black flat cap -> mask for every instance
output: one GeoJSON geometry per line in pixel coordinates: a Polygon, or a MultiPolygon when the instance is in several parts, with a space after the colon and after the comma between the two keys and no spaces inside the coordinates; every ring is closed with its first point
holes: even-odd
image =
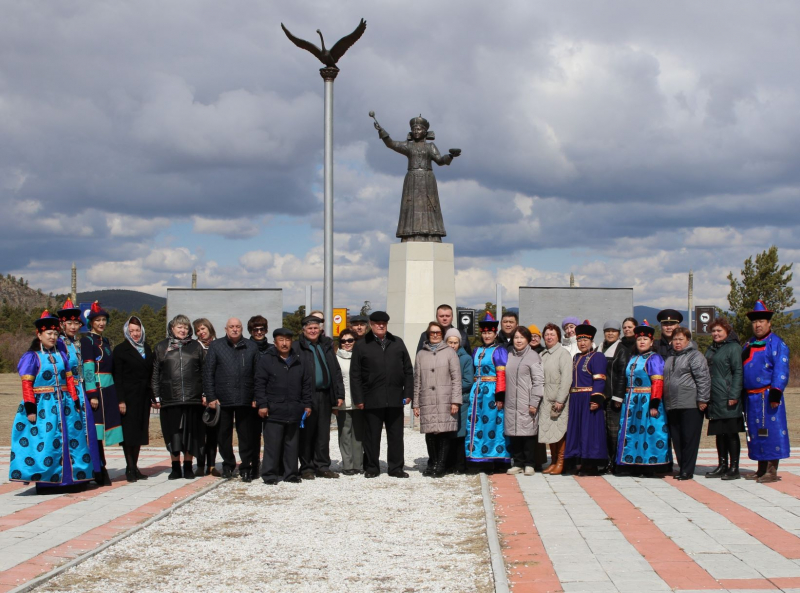
{"type": "Polygon", "coordinates": [[[383,311],[375,311],[369,315],[369,320],[373,322],[379,322],[388,323],[390,319],[389,315],[383,311]]]}
{"type": "Polygon", "coordinates": [[[356,323],[362,323],[366,324],[369,320],[367,316],[362,315],[359,315],[351,317],[350,322],[351,324],[356,323]]]}
{"type": "Polygon", "coordinates": [[[304,327],[309,324],[314,323],[319,324],[323,324],[323,320],[315,316],[311,315],[306,317],[302,319],[302,326],[304,327]]]}
{"type": "Polygon", "coordinates": [[[294,335],[291,329],[280,327],[282,328],[278,328],[273,331],[273,338],[275,338],[279,336],[285,336],[290,338],[294,335]]]}
{"type": "Polygon", "coordinates": [[[664,309],[657,314],[657,320],[661,323],[681,323],[684,319],[682,314],[678,311],[673,309],[664,309]]]}

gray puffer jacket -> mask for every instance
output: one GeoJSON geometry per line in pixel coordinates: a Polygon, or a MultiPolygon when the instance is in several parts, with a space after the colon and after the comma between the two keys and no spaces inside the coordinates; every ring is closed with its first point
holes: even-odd
{"type": "Polygon", "coordinates": [[[539,425],[538,413],[544,393],[544,374],[541,357],[527,345],[520,353],[513,349],[509,354],[506,369],[506,393],[504,407],[504,435],[509,436],[533,436],[538,433],[539,425]],[[538,408],[536,415],[530,414],[530,407],[538,408]]]}
{"type": "Polygon", "coordinates": [[[458,414],[451,414],[451,404],[462,405],[461,380],[461,368],[458,356],[454,350],[442,342],[433,352],[428,342],[417,354],[414,372],[414,394],[413,407],[420,410],[420,433],[438,433],[458,431],[458,414]]]}
{"type": "Polygon", "coordinates": [[[696,348],[694,343],[690,343],[684,350],[675,353],[665,360],[664,375],[664,390],[663,399],[665,407],[668,412],[672,410],[697,408],[698,403],[707,403],[710,399],[710,375],[705,357],[696,348]]]}

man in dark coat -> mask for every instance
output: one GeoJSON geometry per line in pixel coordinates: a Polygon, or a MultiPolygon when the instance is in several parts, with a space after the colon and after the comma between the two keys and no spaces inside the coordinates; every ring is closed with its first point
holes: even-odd
{"type": "Polygon", "coordinates": [[[363,339],[367,332],[368,328],[368,317],[364,315],[359,315],[351,317],[349,325],[350,329],[354,332],[356,340],[363,339]]]}
{"type": "Polygon", "coordinates": [[[332,408],[344,404],[344,386],[341,370],[333,350],[331,340],[322,336],[322,322],[318,317],[309,316],[302,319],[303,335],[292,346],[293,353],[300,358],[302,364],[310,368],[314,375],[314,389],[311,418],[300,431],[300,470],[302,479],[325,478],[338,478],[339,474],[330,470],[331,463],[329,446],[332,408]]]}
{"type": "Polygon", "coordinates": [[[515,328],[519,325],[518,315],[515,312],[507,311],[502,314],[500,326],[497,336],[497,343],[510,352],[514,349],[513,342],[513,336],[515,328]]]}
{"type": "Polygon", "coordinates": [[[672,309],[664,309],[657,314],[657,319],[661,325],[661,335],[659,341],[654,344],[654,350],[666,361],[667,358],[676,355],[672,347],[671,342],[675,330],[683,320],[682,314],[676,310],[672,309]]]}
{"type": "Polygon", "coordinates": [[[387,458],[389,475],[398,478],[409,478],[408,474],[403,470],[404,460],[403,426],[404,420],[403,406],[413,398],[414,380],[410,356],[402,339],[387,332],[388,314],[377,310],[370,315],[371,332],[362,340],[356,342],[351,360],[350,373],[350,386],[353,405],[364,411],[365,431],[363,444],[365,457],[365,478],[376,478],[380,472],[379,462],[381,431],[385,425],[387,435],[387,458]]]}
{"type": "Polygon", "coordinates": [[[598,351],[605,355],[607,363],[605,388],[604,392],[606,415],[606,431],[609,455],[609,461],[608,470],[614,473],[620,423],[620,410],[625,396],[627,384],[626,369],[631,357],[631,352],[620,342],[621,324],[616,320],[609,320],[604,323],[604,340],[598,351]]]}
{"type": "Polygon", "coordinates": [[[296,483],[302,481],[298,471],[299,439],[300,424],[311,420],[314,385],[314,370],[301,362],[300,357],[292,352],[292,331],[285,328],[278,328],[273,333],[274,345],[258,361],[255,376],[255,397],[259,416],[263,422],[264,453],[261,475],[265,484],[273,485],[281,481],[296,483]]]}
{"type": "Polygon", "coordinates": [[[241,320],[232,317],[225,325],[226,336],[212,342],[207,349],[203,372],[203,387],[208,406],[213,409],[221,405],[218,436],[220,453],[223,459],[223,478],[231,478],[237,465],[232,442],[234,424],[238,436],[240,459],[239,473],[243,482],[249,482],[258,475],[258,467],[260,448],[260,434],[254,398],[254,381],[255,365],[258,355],[258,347],[250,340],[243,338],[241,320]]]}
{"type": "MultiPolygon", "coordinates": [[[[449,330],[454,328],[452,324],[453,320],[453,308],[447,304],[442,304],[437,308],[436,315],[436,321],[442,326],[443,336],[449,330]]],[[[458,329],[461,337],[461,345],[470,356],[472,356],[472,347],[465,331],[458,329]]],[[[428,338],[427,330],[421,333],[417,347],[417,354],[423,347],[428,338]]]]}

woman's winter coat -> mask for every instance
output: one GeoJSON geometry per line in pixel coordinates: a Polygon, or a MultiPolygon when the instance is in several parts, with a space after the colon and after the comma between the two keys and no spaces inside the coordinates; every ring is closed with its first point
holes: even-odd
{"type": "Polygon", "coordinates": [[[569,392],[572,381],[572,358],[567,350],[559,344],[555,344],[552,348],[547,348],[541,355],[544,374],[544,395],[539,415],[539,443],[556,443],[562,439],[566,433],[569,407],[569,392]],[[552,409],[554,403],[565,403],[564,407],[559,414],[552,409]]]}
{"type": "Polygon", "coordinates": [[[535,436],[538,432],[538,418],[540,405],[544,394],[544,374],[541,357],[530,346],[526,346],[522,351],[511,350],[509,354],[506,369],[506,386],[504,426],[504,435],[509,436],[535,436]],[[530,407],[538,408],[535,415],[530,413],[530,407]]]}
{"type": "Polygon", "coordinates": [[[466,427],[471,389],[474,382],[474,364],[472,355],[467,352],[463,347],[460,347],[457,353],[461,368],[462,404],[460,408],[458,430],[456,437],[466,437],[466,427]]]}
{"type": "Polygon", "coordinates": [[[458,356],[453,349],[442,343],[433,351],[427,342],[417,355],[414,371],[414,394],[413,407],[420,410],[420,433],[440,433],[458,431],[458,415],[451,414],[451,404],[462,405],[461,366],[458,356]]]}
{"type": "Polygon", "coordinates": [[[668,412],[672,410],[696,408],[699,403],[707,403],[710,398],[710,375],[705,358],[695,347],[692,342],[683,350],[675,353],[665,360],[664,375],[664,392],[663,399],[665,407],[668,412]]]}
{"type": "Polygon", "coordinates": [[[190,404],[202,405],[203,387],[203,365],[205,350],[199,342],[191,341],[182,346],[169,351],[170,338],[157,343],[154,349],[154,364],[151,384],[154,398],[160,398],[162,407],[190,404]]]}
{"type": "Polygon", "coordinates": [[[743,410],[741,394],[742,388],[742,376],[743,370],[740,345],[734,336],[728,336],[726,340],[720,344],[714,343],[708,348],[705,355],[711,378],[711,396],[706,416],[711,420],[737,418],[741,417],[743,410]],[[735,405],[729,407],[729,400],[735,400],[735,405]]]}

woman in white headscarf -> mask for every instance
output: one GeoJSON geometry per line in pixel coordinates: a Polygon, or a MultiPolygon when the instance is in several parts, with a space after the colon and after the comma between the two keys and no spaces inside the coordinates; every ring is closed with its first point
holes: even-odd
{"type": "Polygon", "coordinates": [[[124,326],[125,341],[116,346],[113,352],[112,374],[122,414],[123,441],[122,445],[126,461],[126,478],[129,483],[148,478],[137,468],[140,448],[149,444],[149,424],[152,393],[150,382],[153,366],[153,355],[150,347],[145,340],[145,329],[140,319],[136,317],[129,317],[124,326]]]}

